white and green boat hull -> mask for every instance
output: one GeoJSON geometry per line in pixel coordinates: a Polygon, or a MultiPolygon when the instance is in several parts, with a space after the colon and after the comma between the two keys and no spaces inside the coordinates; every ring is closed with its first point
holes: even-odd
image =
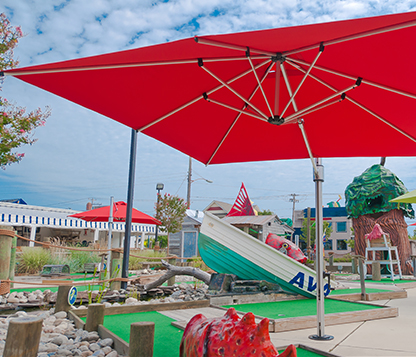
{"type": "MultiPolygon", "coordinates": [[[[264,280],[270,282],[279,284],[283,290],[296,293],[311,298],[316,296],[316,275],[315,271],[249,235],[237,228],[227,223],[208,213],[205,216],[201,228],[198,241],[199,252],[205,264],[213,270],[219,273],[233,274],[244,280],[264,280]]],[[[324,288],[326,296],[330,291],[327,283],[324,288]]]]}

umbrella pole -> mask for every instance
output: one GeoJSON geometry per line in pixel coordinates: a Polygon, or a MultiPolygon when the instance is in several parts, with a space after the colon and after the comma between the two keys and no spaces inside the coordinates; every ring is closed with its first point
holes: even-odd
{"type": "Polygon", "coordinates": [[[105,270],[106,272],[106,279],[109,279],[111,276],[111,268],[110,270],[111,264],[111,255],[112,257],[111,251],[112,239],[113,219],[113,214],[114,198],[112,195],[110,198],[110,213],[108,223],[109,223],[108,236],[108,244],[107,261],[107,265],[105,270]]]}
{"type": "MultiPolygon", "coordinates": [[[[128,278],[129,255],[130,249],[130,243],[132,220],[132,212],[134,191],[135,171],[137,144],[137,130],[132,129],[131,139],[130,156],[129,176],[128,185],[127,198],[126,219],[123,257],[122,268],[122,278],[128,278]]],[[[127,289],[127,281],[121,281],[121,289],[127,289]]]]}
{"type": "Polygon", "coordinates": [[[316,171],[314,171],[315,191],[315,219],[316,233],[315,237],[316,251],[316,266],[317,288],[317,334],[309,336],[310,339],[319,340],[331,340],[335,337],[329,335],[325,335],[324,298],[324,270],[323,247],[323,221],[322,186],[324,179],[324,172],[322,163],[320,158],[316,158],[316,171]]]}

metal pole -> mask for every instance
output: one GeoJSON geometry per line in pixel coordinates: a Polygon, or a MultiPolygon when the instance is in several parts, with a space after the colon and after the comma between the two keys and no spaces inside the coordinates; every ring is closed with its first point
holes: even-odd
{"type": "Polygon", "coordinates": [[[323,239],[323,229],[322,186],[324,179],[324,173],[323,166],[320,158],[315,158],[317,170],[314,175],[315,187],[315,222],[316,234],[315,238],[316,250],[316,266],[317,288],[317,334],[309,336],[310,339],[319,340],[332,340],[334,336],[325,335],[324,306],[324,280],[323,239]]]}
{"type": "Polygon", "coordinates": [[[189,155],[189,163],[187,183],[187,207],[189,210],[190,206],[191,186],[192,182],[192,159],[189,155]]]}
{"type": "Polygon", "coordinates": [[[111,266],[111,248],[112,240],[113,220],[113,214],[114,198],[112,195],[110,198],[110,211],[108,223],[109,224],[108,233],[108,246],[107,261],[107,265],[105,271],[105,273],[106,279],[110,278],[111,272],[110,268],[111,266]]]}
{"type": "MultiPolygon", "coordinates": [[[[132,219],[132,213],[134,192],[135,170],[136,159],[137,143],[137,131],[132,128],[131,139],[130,156],[129,177],[128,181],[127,202],[126,220],[124,244],[123,258],[122,267],[122,278],[128,278],[129,255],[130,249],[130,242],[132,219]]],[[[121,288],[126,289],[127,285],[127,281],[121,281],[121,288]]]]}
{"type": "Polygon", "coordinates": [[[307,209],[307,256],[310,261],[311,257],[311,242],[310,225],[311,213],[311,209],[309,206],[307,209]]]}

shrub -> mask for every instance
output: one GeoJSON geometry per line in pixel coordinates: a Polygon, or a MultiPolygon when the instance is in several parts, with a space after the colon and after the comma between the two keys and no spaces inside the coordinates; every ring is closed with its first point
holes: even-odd
{"type": "Polygon", "coordinates": [[[71,250],[68,259],[68,261],[64,263],[69,265],[71,273],[72,272],[80,272],[84,271],[84,264],[89,263],[98,263],[102,260],[96,252],[92,252],[80,250],[71,250]]]}
{"type": "MultiPolygon", "coordinates": [[[[130,256],[129,259],[129,270],[138,270],[142,269],[142,263],[145,262],[149,262],[156,261],[158,260],[149,260],[147,259],[130,256]]],[[[166,253],[158,251],[148,250],[140,250],[136,251],[131,251],[131,254],[147,257],[158,257],[162,258],[166,257],[166,253]]]]}
{"type": "Polygon", "coordinates": [[[40,247],[22,247],[22,253],[18,259],[18,269],[17,269],[19,273],[33,274],[37,274],[42,270],[43,266],[49,264],[51,261],[51,255],[49,250],[46,250],[40,247]]]}

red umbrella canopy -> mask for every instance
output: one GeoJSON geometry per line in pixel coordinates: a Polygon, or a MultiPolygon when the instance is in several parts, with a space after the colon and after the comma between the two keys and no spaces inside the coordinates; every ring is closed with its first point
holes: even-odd
{"type": "MultiPolygon", "coordinates": [[[[110,212],[110,206],[105,206],[71,215],[68,217],[78,218],[82,219],[86,221],[107,222],[109,220],[110,212]]],[[[160,221],[138,210],[133,208],[132,213],[132,222],[135,223],[148,224],[157,225],[161,225],[160,221]]],[[[114,202],[113,213],[113,220],[116,222],[125,222],[126,216],[126,211],[127,205],[124,201],[114,202]]]]}
{"type": "Polygon", "coordinates": [[[85,58],[6,71],[5,75],[11,75],[100,113],[169,145],[205,164],[303,158],[310,157],[413,156],[416,152],[416,67],[414,61],[416,57],[416,12],[334,22],[240,33],[197,37],[141,48],[85,58]]]}

